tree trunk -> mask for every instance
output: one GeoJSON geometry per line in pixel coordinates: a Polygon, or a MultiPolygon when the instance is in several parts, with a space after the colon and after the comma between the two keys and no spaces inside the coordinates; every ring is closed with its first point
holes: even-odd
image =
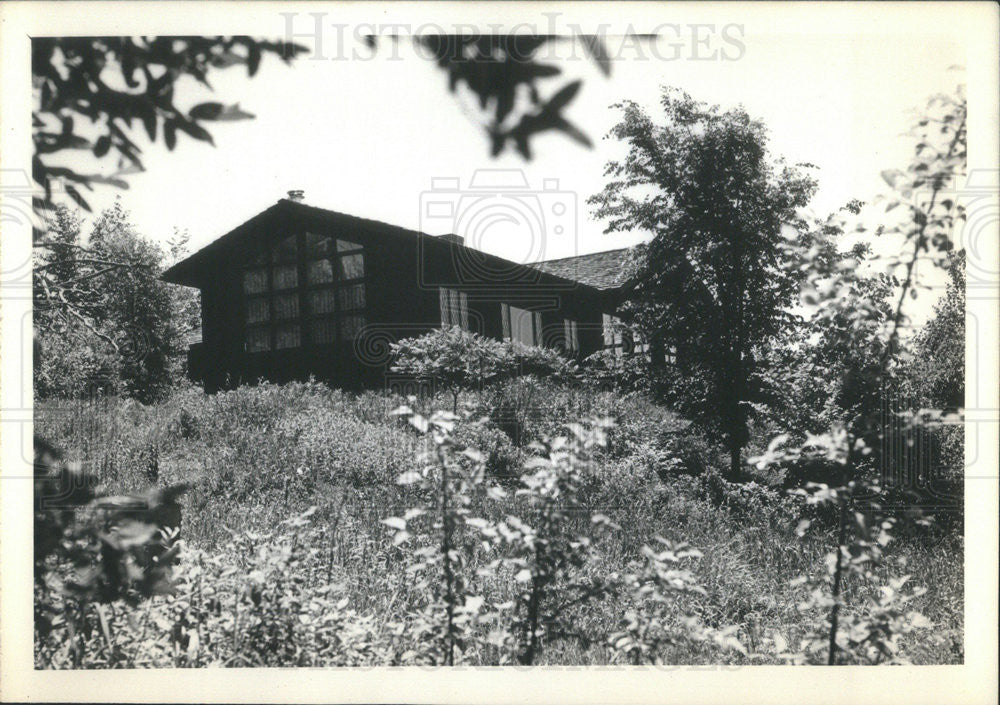
{"type": "Polygon", "coordinates": [[[742,473],[741,468],[742,464],[741,459],[741,447],[737,440],[734,439],[730,441],[730,469],[729,478],[731,482],[740,482],[742,478],[742,473]]]}

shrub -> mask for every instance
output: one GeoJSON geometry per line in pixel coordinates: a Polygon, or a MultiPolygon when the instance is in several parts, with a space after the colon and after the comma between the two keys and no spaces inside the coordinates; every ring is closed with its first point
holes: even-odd
{"type": "Polygon", "coordinates": [[[499,341],[462,330],[454,326],[446,326],[418,337],[403,340],[393,345],[392,371],[432,382],[436,391],[445,391],[452,395],[452,412],[457,414],[459,392],[464,389],[481,389],[504,379],[526,375],[552,375],[559,379],[570,379],[576,375],[576,366],[554,350],[526,345],[510,340],[499,341]]]}

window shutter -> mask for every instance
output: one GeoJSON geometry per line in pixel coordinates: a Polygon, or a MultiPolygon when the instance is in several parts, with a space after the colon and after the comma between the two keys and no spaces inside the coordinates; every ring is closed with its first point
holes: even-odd
{"type": "Polygon", "coordinates": [[[443,287],[439,287],[439,300],[441,323],[443,327],[450,323],[449,308],[449,290],[443,287]]]}
{"type": "Polygon", "coordinates": [[[467,292],[458,292],[459,296],[460,325],[463,330],[468,331],[469,329],[468,300],[467,292]]]}

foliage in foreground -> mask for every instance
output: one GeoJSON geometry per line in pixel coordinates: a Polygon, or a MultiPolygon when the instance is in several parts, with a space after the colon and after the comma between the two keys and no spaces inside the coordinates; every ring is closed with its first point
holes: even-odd
{"type": "MultiPolygon", "coordinates": [[[[820,510],[756,482],[735,485],[724,481],[725,449],[706,445],[705,468],[676,462],[677,446],[695,442],[683,422],[643,399],[525,379],[540,413],[525,412],[525,437],[549,441],[541,447],[505,445],[502,463],[524,475],[516,484],[496,471],[495,457],[473,451],[479,440],[507,436],[481,415],[497,392],[461,393],[462,406],[475,412],[468,418],[442,418],[451,429],[441,443],[390,413],[405,401],[371,393],[353,397],[316,384],[266,385],[208,396],[191,389],[150,407],[126,400],[39,404],[38,427],[100,478],[94,493],[137,493],[186,480],[192,489],[179,500],[183,513],[171,593],[140,600],[56,597],[52,630],[36,633],[36,665],[43,667],[334,665],[430,664],[447,662],[447,592],[441,555],[445,515],[451,528],[453,657],[457,664],[527,663],[533,633],[535,664],[664,663],[779,663],[809,636],[824,633],[825,614],[796,609],[817,584],[790,585],[793,578],[826,576],[826,556],[836,541],[836,523],[820,510]],[[552,425],[587,417],[619,419],[589,451],[566,425],[553,436],[552,425]],[[448,466],[448,511],[442,516],[441,469],[448,466]],[[815,522],[800,538],[794,531],[805,515],[815,522]]],[[[881,587],[906,574],[929,591],[912,600],[912,609],[928,616],[936,628],[898,636],[898,657],[923,664],[961,661],[961,538],[929,529],[889,543],[870,580],[848,573],[841,586],[846,620],[869,618],[881,587]],[[907,558],[905,574],[896,559],[907,558]]]]}

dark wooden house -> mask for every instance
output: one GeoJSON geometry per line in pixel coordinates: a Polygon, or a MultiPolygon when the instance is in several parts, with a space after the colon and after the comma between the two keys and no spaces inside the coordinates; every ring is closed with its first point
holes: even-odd
{"type": "Polygon", "coordinates": [[[202,339],[189,349],[189,373],[211,391],[266,379],[278,382],[314,377],[343,388],[371,388],[393,383],[388,367],[390,343],[448,324],[497,339],[512,338],[528,344],[556,347],[580,358],[616,342],[608,327],[619,300],[618,276],[626,249],[523,265],[467,247],[457,235],[435,236],[307,205],[297,191],[164,272],[163,280],[200,289],[202,310],[202,339]]]}

